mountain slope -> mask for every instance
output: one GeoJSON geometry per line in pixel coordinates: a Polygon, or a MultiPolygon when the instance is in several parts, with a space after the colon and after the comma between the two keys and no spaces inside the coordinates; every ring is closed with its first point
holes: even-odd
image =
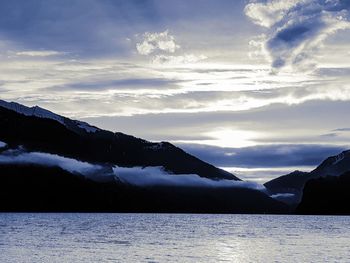
{"type": "Polygon", "coordinates": [[[288,207],[267,195],[262,187],[241,181],[233,175],[202,161],[167,142],[153,143],[121,133],[115,133],[103,130],[85,123],[69,119],[38,107],[29,108],[19,104],[0,101],[0,211],[83,211],[98,212],[102,211],[121,212],[179,212],[234,213],[279,213],[288,211],[288,207]]]}
{"type": "Polygon", "coordinates": [[[297,213],[302,214],[337,214],[350,215],[350,172],[348,172],[336,177],[334,176],[321,177],[316,179],[312,179],[308,181],[305,185],[303,192],[303,196],[301,201],[296,210],[297,213]]]}
{"type": "Polygon", "coordinates": [[[89,162],[100,163],[109,163],[121,166],[131,167],[136,166],[162,166],[166,170],[175,174],[197,174],[202,177],[217,179],[227,179],[238,180],[240,179],[227,172],[202,161],[167,142],[153,143],[131,136],[120,133],[115,133],[99,129],[86,123],[69,119],[46,110],[39,107],[34,107],[30,108],[16,103],[9,103],[4,101],[0,101],[0,139],[8,144],[13,148],[23,146],[30,151],[39,151],[57,154],[89,162]]]}
{"type": "Polygon", "coordinates": [[[308,173],[304,172],[296,171],[287,175],[282,176],[272,180],[263,185],[268,189],[270,193],[291,193],[295,195],[295,202],[299,202],[301,199],[303,189],[306,182],[312,179],[318,178],[326,176],[338,176],[350,170],[350,151],[345,151],[337,155],[329,157],[320,164],[317,168],[312,171],[308,173]]]}
{"type": "Polygon", "coordinates": [[[276,213],[287,212],[286,206],[270,198],[261,192],[248,189],[213,188],[209,187],[204,188],[188,187],[154,187],[142,188],[117,182],[99,183],[78,174],[73,174],[56,167],[47,167],[36,165],[6,165],[0,164],[0,211],[51,212],[170,212],[193,213],[276,213]]]}

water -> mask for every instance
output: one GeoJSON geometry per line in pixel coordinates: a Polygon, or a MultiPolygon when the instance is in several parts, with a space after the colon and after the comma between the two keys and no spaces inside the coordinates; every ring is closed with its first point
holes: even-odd
{"type": "Polygon", "coordinates": [[[0,262],[207,262],[350,262],[350,217],[306,216],[244,215],[141,214],[13,214],[0,214],[0,262]]]}

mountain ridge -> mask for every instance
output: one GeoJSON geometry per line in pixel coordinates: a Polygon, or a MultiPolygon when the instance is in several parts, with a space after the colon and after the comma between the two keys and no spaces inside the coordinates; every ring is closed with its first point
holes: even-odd
{"type": "Polygon", "coordinates": [[[327,158],[318,165],[315,169],[310,172],[295,171],[286,175],[281,176],[267,182],[264,185],[268,190],[271,194],[284,193],[289,193],[294,194],[293,202],[298,204],[301,200],[305,184],[310,180],[311,180],[328,176],[339,176],[344,173],[350,171],[350,150],[345,150],[338,154],[327,158]]]}
{"type": "Polygon", "coordinates": [[[204,162],[168,142],[154,143],[121,133],[115,133],[97,128],[93,133],[79,127],[80,123],[37,107],[30,108],[13,104],[6,104],[7,108],[0,105],[0,140],[3,144],[0,149],[0,184],[4,187],[0,204],[0,211],[98,211],[163,212],[253,213],[285,213],[289,210],[286,205],[272,198],[262,189],[242,181],[233,175],[210,164],[204,162]],[[70,206],[68,198],[63,198],[66,185],[68,190],[74,187],[88,196],[103,195],[95,198],[109,204],[100,206],[93,200],[90,208],[88,202],[91,198],[82,199],[70,191],[71,198],[77,198],[75,206],[70,206]],[[93,178],[100,172],[109,176],[97,181],[93,178]],[[142,180],[136,185],[133,180],[142,180]],[[146,179],[146,185],[141,181],[146,179]]]}
{"type": "Polygon", "coordinates": [[[200,176],[210,178],[240,180],[239,178],[230,173],[205,162],[189,154],[168,142],[153,143],[136,137],[118,132],[115,133],[98,128],[82,122],[73,120],[53,113],[39,107],[27,107],[17,103],[0,102],[0,123],[2,127],[0,130],[0,139],[14,147],[22,145],[31,150],[52,153],[56,153],[65,156],[92,162],[111,163],[122,166],[162,166],[167,170],[175,174],[185,174],[194,173],[200,176]],[[79,127],[82,123],[97,129],[93,132],[90,132],[83,128],[79,127]]]}

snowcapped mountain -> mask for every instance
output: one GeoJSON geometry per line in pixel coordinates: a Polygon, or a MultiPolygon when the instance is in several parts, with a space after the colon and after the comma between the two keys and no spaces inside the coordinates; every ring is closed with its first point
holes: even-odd
{"type": "Polygon", "coordinates": [[[18,103],[12,102],[8,102],[1,100],[0,101],[0,106],[7,109],[14,111],[20,114],[22,114],[26,116],[33,116],[37,117],[50,119],[55,120],[63,124],[64,124],[64,118],[61,116],[39,107],[38,106],[30,107],[25,106],[18,103]]]}
{"type": "Polygon", "coordinates": [[[332,156],[323,161],[316,169],[310,173],[316,177],[327,176],[338,176],[350,170],[350,150],[347,150],[335,156],[332,156]]]}
{"type": "Polygon", "coordinates": [[[0,100],[0,107],[2,107],[16,112],[20,114],[22,114],[26,116],[32,116],[47,119],[51,119],[56,121],[64,125],[68,128],[73,128],[75,127],[87,131],[85,132],[94,133],[99,130],[97,127],[92,126],[87,123],[75,120],[71,120],[67,118],[54,113],[48,110],[42,108],[38,106],[30,107],[25,106],[18,103],[12,102],[7,102],[3,100],[0,100]]]}

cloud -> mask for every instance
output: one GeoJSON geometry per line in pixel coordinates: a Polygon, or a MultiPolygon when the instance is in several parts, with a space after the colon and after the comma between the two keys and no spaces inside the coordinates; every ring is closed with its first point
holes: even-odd
{"type": "Polygon", "coordinates": [[[195,174],[179,174],[175,175],[167,173],[162,167],[144,167],[146,168],[138,167],[127,168],[121,167],[116,167],[113,169],[116,176],[121,182],[130,184],[135,185],[140,187],[163,186],[191,187],[210,188],[247,188],[262,191],[266,191],[265,187],[259,184],[253,182],[249,182],[228,180],[212,180],[207,178],[203,178],[195,174]]]}
{"type": "MultiPolygon", "coordinates": [[[[150,140],[159,141],[169,140],[180,145],[187,143],[192,143],[203,144],[209,140],[222,140],[222,146],[225,142],[226,147],[237,147],[236,142],[242,139],[232,136],[232,131],[247,131],[253,135],[249,140],[261,144],[280,144],[331,145],[350,148],[350,134],[346,133],[340,134],[336,137],[320,137],[319,135],[327,133],[332,130],[340,127],[348,119],[349,105],[347,101],[311,101],[301,104],[289,105],[277,104],[250,110],[237,112],[227,111],[182,113],[170,113],[166,111],[155,114],[144,114],[129,116],[122,116],[118,115],[92,118],[88,118],[84,120],[104,129],[115,131],[120,131],[150,140]],[[212,132],[218,131],[218,128],[230,131],[222,138],[219,136],[212,137],[212,132]]],[[[209,98],[214,99],[211,92],[209,98]]]]}
{"type": "Polygon", "coordinates": [[[75,159],[64,157],[59,155],[40,152],[26,152],[21,148],[3,151],[0,155],[0,164],[32,164],[50,167],[59,167],[71,173],[80,174],[96,181],[113,181],[116,179],[121,182],[141,187],[162,186],[191,187],[201,187],[206,188],[210,187],[241,188],[247,188],[262,191],[266,190],[263,185],[252,182],[248,182],[228,180],[212,180],[207,178],[203,178],[195,174],[186,174],[174,175],[167,172],[161,167],[127,167],[129,168],[115,166],[113,169],[109,166],[104,166],[80,161],[75,159]]]}
{"type": "Polygon", "coordinates": [[[63,55],[66,53],[62,52],[55,51],[49,50],[33,50],[31,51],[20,51],[15,53],[15,55],[20,56],[38,57],[43,57],[54,56],[63,55]]]}
{"type": "Polygon", "coordinates": [[[273,198],[277,198],[276,199],[283,197],[287,198],[291,198],[294,197],[294,194],[290,193],[276,193],[278,194],[274,194],[269,197],[273,198]]]}
{"type": "Polygon", "coordinates": [[[245,10],[245,14],[255,23],[268,29],[264,42],[264,47],[271,57],[273,68],[278,69],[287,66],[298,66],[304,68],[314,65],[313,57],[328,37],[340,30],[350,28],[350,24],[348,20],[350,5],[347,0],[293,0],[289,1],[279,0],[270,0],[266,1],[254,1],[246,5],[245,10]]]}
{"type": "Polygon", "coordinates": [[[322,137],[336,137],[339,135],[336,133],[328,133],[320,135],[322,137]]]}
{"type": "Polygon", "coordinates": [[[126,79],[106,80],[93,80],[89,82],[86,81],[84,82],[71,83],[64,85],[50,87],[46,88],[49,90],[58,91],[98,91],[124,89],[132,88],[133,90],[138,89],[151,88],[156,89],[162,87],[175,87],[180,81],[162,78],[124,78],[126,79]]]}
{"type": "Polygon", "coordinates": [[[175,38],[174,36],[169,34],[169,30],[165,30],[164,32],[154,33],[147,32],[143,34],[143,41],[139,43],[136,44],[136,48],[139,54],[144,55],[149,55],[153,53],[163,52],[168,53],[173,53],[178,49],[181,47],[175,42],[175,38]]]}
{"type": "Polygon", "coordinates": [[[270,196],[270,197],[282,202],[293,204],[296,202],[296,198],[295,194],[291,193],[276,193],[278,194],[274,194],[270,196]]]}
{"type": "Polygon", "coordinates": [[[158,15],[151,1],[140,1],[136,0],[124,1],[100,1],[92,0],[80,1],[82,0],[62,1],[50,0],[44,1],[28,0],[24,2],[21,0],[14,0],[12,1],[1,1],[0,16],[0,31],[2,39],[11,40],[28,50],[38,50],[42,49],[63,51],[91,57],[98,55],[112,54],[115,56],[123,56],[130,53],[130,44],[125,41],[126,37],[134,34],[137,28],[157,21],[158,15]]]}
{"type": "Polygon", "coordinates": [[[214,165],[224,167],[235,167],[258,168],[284,167],[311,166],[317,167],[325,158],[346,150],[346,147],[339,146],[319,145],[290,144],[268,145],[258,145],[250,147],[236,148],[226,148],[206,145],[184,144],[179,144],[179,146],[195,156],[214,165]]]}
{"type": "Polygon", "coordinates": [[[162,55],[157,55],[152,58],[152,63],[157,64],[176,64],[174,65],[189,64],[199,62],[199,61],[207,59],[208,57],[204,55],[187,54],[183,54],[183,55],[176,56],[162,55]]]}
{"type": "Polygon", "coordinates": [[[4,142],[0,141],[0,149],[3,148],[4,148],[8,145],[4,142]]]}
{"type": "Polygon", "coordinates": [[[33,164],[51,167],[58,167],[71,173],[77,173],[98,181],[103,181],[113,179],[111,176],[112,171],[106,167],[99,165],[89,163],[80,161],[75,159],[65,157],[54,154],[45,153],[39,152],[26,152],[20,148],[18,149],[13,149],[7,150],[1,153],[0,158],[0,164],[33,164]]]}
{"type": "Polygon", "coordinates": [[[161,64],[177,65],[195,63],[208,58],[207,56],[203,55],[199,55],[188,53],[176,55],[169,55],[174,53],[181,48],[179,44],[177,44],[175,40],[175,36],[169,34],[169,30],[165,30],[167,31],[156,33],[158,32],[153,33],[147,32],[143,34],[143,41],[136,44],[137,52],[141,55],[151,55],[151,63],[163,65],[161,64]]]}
{"type": "Polygon", "coordinates": [[[339,129],[335,129],[332,131],[339,132],[350,132],[350,128],[337,128],[339,129]]]}

